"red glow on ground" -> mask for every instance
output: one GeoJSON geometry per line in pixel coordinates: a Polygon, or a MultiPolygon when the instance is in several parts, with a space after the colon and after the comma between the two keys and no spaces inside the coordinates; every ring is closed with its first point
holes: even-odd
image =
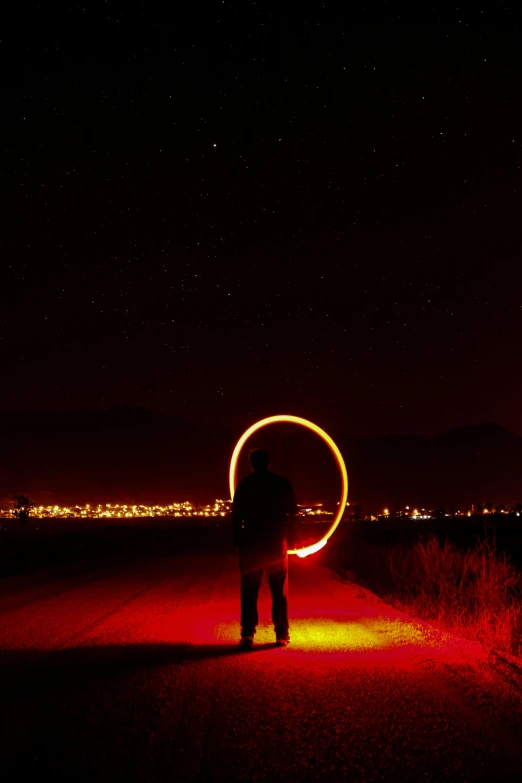
{"type": "MultiPolygon", "coordinates": [[[[18,607],[3,612],[0,630],[0,650],[42,650],[102,647],[141,646],[196,649],[205,657],[204,650],[236,654],[239,631],[239,578],[235,559],[213,556],[204,558],[168,558],[137,573],[117,574],[77,586],[73,583],[55,595],[38,600],[26,600],[18,607]]],[[[437,630],[425,623],[414,621],[356,585],[342,582],[328,570],[300,561],[292,561],[289,582],[290,646],[284,651],[273,648],[274,634],[270,619],[270,597],[265,581],[260,592],[259,610],[260,620],[255,643],[261,646],[255,660],[285,661],[285,665],[322,666],[341,658],[344,665],[385,666],[406,666],[430,658],[466,662],[484,655],[482,648],[437,630]]]]}

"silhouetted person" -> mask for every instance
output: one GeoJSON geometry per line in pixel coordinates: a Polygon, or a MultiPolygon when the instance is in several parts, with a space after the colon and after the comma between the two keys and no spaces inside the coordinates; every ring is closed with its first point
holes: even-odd
{"type": "Polygon", "coordinates": [[[252,645],[258,622],[257,598],[265,570],[272,597],[272,615],[277,643],[284,646],[290,641],[288,615],[288,538],[293,532],[290,524],[297,510],[294,492],[289,480],[269,471],[270,457],[264,449],[256,449],[249,453],[250,464],[253,470],[251,474],[242,478],[238,484],[234,495],[232,514],[235,545],[238,549],[241,578],[241,636],[240,647],[248,650],[252,645]]]}
{"type": "Polygon", "coordinates": [[[29,499],[24,496],[14,496],[14,500],[18,501],[15,507],[15,513],[19,521],[23,523],[28,523],[30,510],[35,505],[29,499]]]}

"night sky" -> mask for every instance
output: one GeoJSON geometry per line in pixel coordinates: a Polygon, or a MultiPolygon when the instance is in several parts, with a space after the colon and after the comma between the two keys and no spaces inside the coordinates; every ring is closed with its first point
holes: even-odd
{"type": "Polygon", "coordinates": [[[247,2],[175,3],[169,16],[159,3],[92,2],[20,7],[3,31],[3,118],[0,347],[0,410],[61,410],[133,404],[237,429],[274,412],[299,414],[333,430],[363,436],[395,432],[434,433],[455,425],[494,421],[522,435],[520,346],[522,334],[521,214],[522,44],[518,4],[486,3],[411,11],[405,3],[373,3],[355,14],[350,3],[316,3],[313,10],[247,2]]]}

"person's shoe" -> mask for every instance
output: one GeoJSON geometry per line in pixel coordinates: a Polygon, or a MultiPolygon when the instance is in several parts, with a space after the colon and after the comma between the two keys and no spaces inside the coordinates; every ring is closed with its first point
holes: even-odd
{"type": "Polygon", "coordinates": [[[253,637],[251,636],[242,636],[239,643],[239,648],[242,650],[249,650],[252,648],[253,644],[253,637]]]}
{"type": "Polygon", "coordinates": [[[277,638],[276,641],[276,645],[282,647],[286,647],[290,642],[290,638],[288,637],[283,637],[281,638],[277,638]]]}

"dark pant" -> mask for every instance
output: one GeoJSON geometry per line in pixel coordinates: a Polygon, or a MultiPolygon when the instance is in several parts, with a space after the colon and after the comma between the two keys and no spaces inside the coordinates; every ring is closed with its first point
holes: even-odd
{"type": "Polygon", "coordinates": [[[286,553],[274,555],[249,552],[239,550],[239,564],[241,576],[241,636],[251,636],[255,634],[258,621],[257,601],[259,589],[261,585],[263,574],[266,571],[269,586],[272,598],[272,618],[277,638],[287,638],[289,629],[288,614],[288,561],[286,553]]]}

